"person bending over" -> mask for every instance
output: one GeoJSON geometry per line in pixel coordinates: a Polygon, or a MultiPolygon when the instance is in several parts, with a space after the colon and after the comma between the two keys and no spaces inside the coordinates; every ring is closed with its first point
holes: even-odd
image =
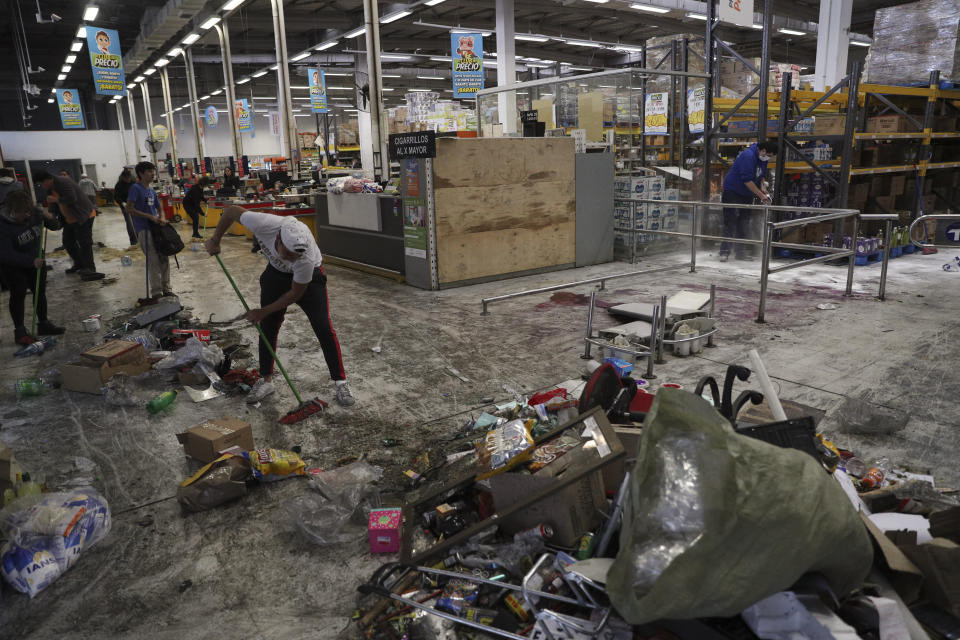
{"type": "Polygon", "coordinates": [[[15,329],[15,342],[20,345],[29,345],[37,340],[28,331],[25,324],[25,299],[28,291],[32,291],[37,300],[36,304],[38,321],[37,330],[40,335],[61,335],[65,330],[49,321],[47,301],[45,296],[46,278],[43,258],[39,257],[43,236],[43,227],[52,230],[59,230],[61,226],[59,218],[48,211],[33,206],[25,190],[8,193],[0,213],[0,274],[10,291],[9,310],[15,329]],[[37,277],[39,271],[39,287],[37,277]]]}
{"type": "MultiPolygon", "coordinates": [[[[722,203],[734,205],[752,204],[755,197],[763,203],[771,203],[772,199],[763,186],[769,160],[775,157],[777,150],[776,142],[760,142],[753,144],[739,154],[724,180],[722,198],[722,203]]],[[[748,237],[751,217],[751,209],[733,206],[723,208],[724,236],[730,238],[744,239],[748,237]]],[[[748,260],[752,259],[743,244],[736,243],[735,256],[737,260],[748,260]]],[[[720,259],[723,263],[729,259],[731,242],[725,240],[720,247],[720,259]]]]}
{"type": "Polygon", "coordinates": [[[105,275],[96,271],[93,253],[92,229],[96,211],[93,204],[71,178],[62,176],[55,177],[41,169],[33,176],[34,184],[40,184],[47,194],[47,202],[56,206],[63,219],[63,245],[73,261],[73,267],[66,269],[67,273],[79,273],[83,281],[101,280],[105,275]]]}
{"type": "MultiPolygon", "coordinates": [[[[253,232],[268,263],[260,278],[261,294],[260,298],[261,308],[252,309],[242,316],[252,323],[259,324],[275,350],[279,332],[287,307],[297,303],[305,313],[319,342],[332,379],[335,383],[336,399],[343,406],[353,405],[355,401],[347,385],[340,346],[331,321],[326,283],[327,278],[321,265],[322,255],[309,228],[294,218],[249,211],[232,204],[224,210],[216,229],[206,243],[206,250],[211,256],[220,253],[220,241],[231,225],[237,222],[253,232]]],[[[273,392],[272,378],[274,361],[261,336],[259,354],[261,379],[251,392],[248,402],[256,402],[273,392]]]]}
{"type": "Polygon", "coordinates": [[[205,202],[204,189],[210,184],[210,178],[206,176],[202,176],[194,185],[190,186],[186,194],[183,199],[183,205],[185,212],[191,217],[193,232],[192,238],[201,238],[199,231],[199,222],[200,216],[204,215],[201,207],[201,203],[205,202]]]}

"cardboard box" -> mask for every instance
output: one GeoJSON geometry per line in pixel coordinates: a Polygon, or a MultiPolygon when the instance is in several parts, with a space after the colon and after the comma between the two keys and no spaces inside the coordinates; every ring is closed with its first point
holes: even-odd
{"type": "Polygon", "coordinates": [[[848,199],[855,201],[865,201],[869,195],[871,183],[869,182],[860,182],[858,183],[850,183],[848,190],[848,199]]]}
{"type": "Polygon", "coordinates": [[[913,124],[907,117],[898,114],[896,115],[886,115],[867,118],[866,133],[886,133],[909,132],[917,132],[917,128],[913,124]]]}
{"type": "Polygon", "coordinates": [[[255,447],[250,424],[236,418],[224,417],[209,420],[194,426],[176,436],[179,442],[184,445],[184,450],[187,455],[203,462],[211,462],[217,459],[222,451],[236,446],[245,451],[253,450],[255,447]]]}
{"type": "Polygon", "coordinates": [[[101,394],[101,388],[110,378],[120,373],[133,376],[149,371],[151,366],[143,347],[139,343],[114,340],[98,346],[81,353],[79,359],[61,366],[62,387],[74,391],[97,394],[101,394]]]}
{"type": "Polygon", "coordinates": [[[370,553],[397,553],[400,548],[402,513],[401,508],[382,508],[371,510],[368,522],[368,529],[370,553]]]}
{"type": "Polygon", "coordinates": [[[0,441],[0,481],[4,481],[13,484],[16,480],[16,465],[13,450],[0,441]]]}
{"type": "Polygon", "coordinates": [[[859,167],[874,167],[878,165],[877,160],[879,151],[878,146],[875,145],[871,146],[865,146],[860,150],[859,155],[856,159],[859,167]]]}
{"type": "Polygon", "coordinates": [[[842,135],[845,133],[846,121],[846,117],[842,115],[819,115],[814,118],[813,135],[842,135]]]}
{"type": "Polygon", "coordinates": [[[878,196],[885,196],[890,194],[891,179],[890,174],[882,174],[871,177],[869,182],[870,186],[870,195],[875,197],[878,196]]]}
{"type": "Polygon", "coordinates": [[[875,196],[874,199],[877,205],[881,210],[881,212],[893,212],[896,206],[895,202],[896,198],[895,196],[875,196]]]}
{"type": "Polygon", "coordinates": [[[929,195],[923,195],[921,199],[922,207],[924,213],[927,214],[933,213],[936,209],[937,205],[937,197],[931,194],[929,195]]]}
{"type": "Polygon", "coordinates": [[[896,196],[900,195],[904,193],[907,178],[905,174],[890,174],[889,195],[896,196]]]}
{"type": "Polygon", "coordinates": [[[935,132],[956,132],[957,130],[958,119],[954,116],[935,116],[933,119],[933,125],[932,130],[935,132]]]}

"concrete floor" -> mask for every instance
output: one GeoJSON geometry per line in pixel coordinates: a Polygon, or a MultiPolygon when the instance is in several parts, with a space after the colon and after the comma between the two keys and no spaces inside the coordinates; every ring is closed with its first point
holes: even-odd
{"type": "MultiPolygon", "coordinates": [[[[134,266],[122,267],[119,259],[97,263],[115,283],[83,283],[63,273],[67,258],[56,260],[50,283],[51,318],[69,328],[56,348],[38,358],[12,359],[0,374],[0,439],[12,446],[23,466],[55,489],[89,473],[75,467],[76,456],[95,461],[95,484],[107,497],[113,513],[113,532],[33,601],[4,585],[0,638],[55,638],[331,638],[347,626],[356,602],[355,589],[386,558],[370,556],[364,540],[325,549],[308,543],[294,528],[283,506],[308,490],[304,481],[290,480],[254,488],[246,498],[205,513],[184,515],[174,497],[178,483],[199,465],[185,458],[174,434],[209,417],[234,415],[252,423],[257,446],[283,448],[300,445],[309,465],[329,469],[345,456],[362,455],[388,469],[381,486],[392,489],[415,456],[447,437],[488,397],[509,398],[505,387],[525,392],[579,376],[589,286],[491,305],[491,316],[479,316],[481,297],[683,260],[683,255],[652,257],[639,266],[616,263],[437,292],[427,291],[328,265],[331,310],[357,406],[345,410],[333,404],[327,415],[287,427],[275,421],[296,403],[285,387],[258,409],[233,398],[193,405],[183,396],[170,413],[149,419],[143,409],[107,406],[101,397],[57,390],[18,402],[12,391],[14,380],[54,366],[95,343],[98,336],[81,332],[80,320],[92,313],[123,318],[143,290],[143,259],[133,251],[134,266]],[[381,437],[402,438],[400,448],[381,448],[381,437]],[[449,366],[471,380],[465,383],[447,373],[449,366]]],[[[884,455],[934,473],[941,485],[960,486],[960,470],[956,465],[960,353],[959,274],[941,270],[949,255],[904,257],[891,263],[887,302],[875,301],[879,267],[857,268],[855,297],[843,298],[844,270],[823,265],[772,276],[766,324],[755,324],[759,262],[721,264],[704,249],[695,275],[682,270],[612,281],[597,297],[604,302],[650,301],[679,289],[704,290],[717,283],[721,330],[716,347],[700,357],[673,358],[657,369],[657,382],[672,381],[692,386],[704,373],[721,377],[728,363],[745,363],[748,349],[758,347],[783,397],[828,411],[822,427],[842,445],[870,459],[884,455]],[[836,311],[816,310],[820,302],[838,303],[836,311]]],[[[187,250],[171,279],[183,303],[199,317],[226,321],[241,309],[213,259],[187,250]]],[[[332,388],[321,353],[302,312],[294,310],[283,327],[278,349],[304,395],[331,399],[332,388]]],[[[224,258],[245,293],[255,299],[263,257],[250,254],[248,241],[232,237],[224,242],[224,258]]],[[[96,223],[95,238],[117,249],[127,247],[119,212],[108,208],[96,223]]],[[[159,376],[136,387],[143,402],[170,386],[159,376]]],[[[0,332],[2,349],[12,354],[12,329],[4,312],[0,332]]],[[[244,329],[244,338],[254,346],[255,331],[244,329]]],[[[615,324],[601,311],[597,325],[615,324]]]]}

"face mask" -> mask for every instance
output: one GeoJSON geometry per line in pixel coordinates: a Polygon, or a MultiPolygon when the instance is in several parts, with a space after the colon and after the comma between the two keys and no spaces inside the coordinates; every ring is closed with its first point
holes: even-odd
{"type": "Polygon", "coordinates": [[[769,160],[769,156],[761,153],[759,156],[760,161],[761,161],[765,162],[769,160]]]}

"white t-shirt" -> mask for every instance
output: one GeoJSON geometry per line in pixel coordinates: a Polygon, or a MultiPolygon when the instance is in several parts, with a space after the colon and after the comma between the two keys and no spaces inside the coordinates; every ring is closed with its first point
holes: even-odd
{"type": "Polygon", "coordinates": [[[322,264],[322,254],[312,238],[309,248],[300,258],[292,262],[285,259],[278,255],[275,247],[275,243],[281,228],[286,218],[270,214],[248,211],[241,214],[239,223],[252,231],[260,243],[262,253],[266,256],[272,266],[283,273],[292,273],[294,282],[301,284],[306,284],[312,281],[314,270],[322,264]]]}

